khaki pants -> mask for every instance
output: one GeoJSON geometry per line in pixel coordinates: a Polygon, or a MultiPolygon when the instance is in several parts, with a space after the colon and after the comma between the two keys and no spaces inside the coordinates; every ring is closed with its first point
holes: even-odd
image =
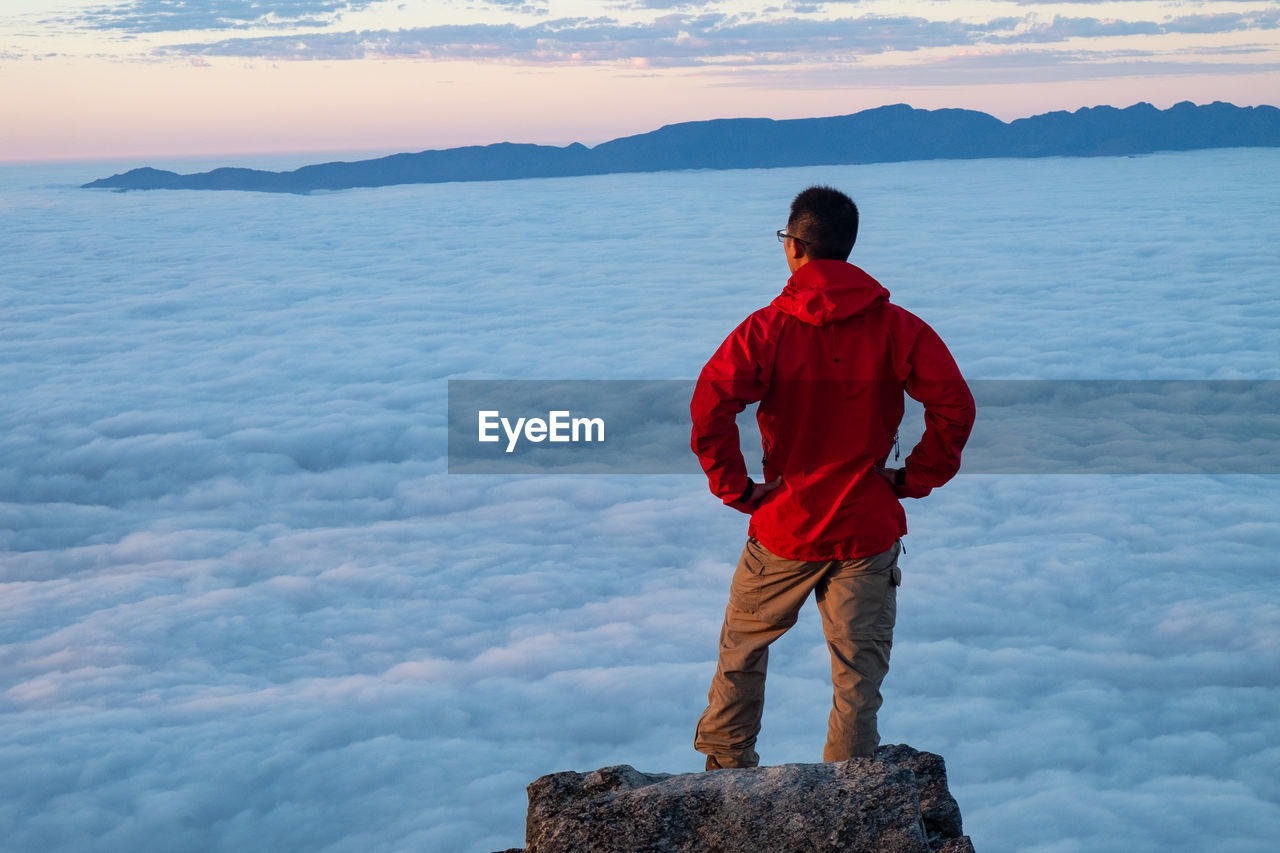
{"type": "Polygon", "coordinates": [[[811,591],[815,594],[831,656],[833,697],[823,761],[836,761],[872,754],[880,741],[875,719],[882,702],[880,687],[887,672],[896,616],[896,589],[902,579],[897,564],[900,542],[880,554],[852,560],[808,561],[782,559],[751,538],[745,546],[734,575],[720,639],[719,660],[709,693],[709,704],[698,722],[694,746],[698,751],[715,757],[722,767],[751,767],[760,761],[754,749],[761,722],[769,645],[796,623],[798,613],[811,591]]]}

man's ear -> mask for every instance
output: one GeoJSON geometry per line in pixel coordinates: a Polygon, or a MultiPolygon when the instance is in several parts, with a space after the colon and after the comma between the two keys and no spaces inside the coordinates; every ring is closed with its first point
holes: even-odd
{"type": "Polygon", "coordinates": [[[806,244],[794,239],[790,239],[787,244],[787,251],[788,257],[794,260],[799,260],[805,257],[806,249],[806,244]]]}

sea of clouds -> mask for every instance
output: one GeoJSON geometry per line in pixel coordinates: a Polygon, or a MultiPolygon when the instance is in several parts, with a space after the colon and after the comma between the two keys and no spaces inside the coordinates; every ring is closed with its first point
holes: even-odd
{"type": "MultiPolygon", "coordinates": [[[[696,475],[499,476],[446,474],[447,379],[689,379],[738,321],[780,291],[787,273],[775,236],[793,193],[814,181],[836,184],[857,198],[865,220],[854,259],[940,332],[968,377],[987,379],[1280,379],[1279,151],[1255,149],[1116,158],[918,163],[392,187],[303,196],[197,192],[114,193],[76,189],[115,165],[8,166],[0,175],[0,834],[11,851],[491,851],[523,843],[524,785],[542,773],[628,763],[648,772],[698,770],[691,734],[711,675],[729,577],[745,534],[745,517],[721,506],[696,475]]],[[[981,851],[1267,850],[1280,833],[1280,477],[1240,475],[965,475],[910,506],[898,631],[881,722],[882,738],[944,754],[969,833],[981,851]]],[[[766,763],[820,760],[829,700],[829,665],[814,611],[775,646],[760,753],[766,763]]]]}

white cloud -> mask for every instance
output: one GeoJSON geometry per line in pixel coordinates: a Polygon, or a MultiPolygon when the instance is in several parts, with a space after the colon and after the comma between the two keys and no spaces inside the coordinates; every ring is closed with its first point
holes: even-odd
{"type": "MultiPolygon", "coordinates": [[[[443,474],[446,377],[688,378],[742,316],[775,296],[786,272],[774,237],[793,192],[818,180],[849,189],[865,216],[855,259],[939,330],[972,378],[1278,378],[1272,149],[1072,160],[941,162],[393,187],[302,197],[231,193],[96,193],[69,187],[110,171],[97,164],[69,179],[67,166],[1,170],[7,329],[0,346],[0,654],[0,830],[12,850],[496,850],[521,843],[526,783],[544,772],[626,762],[648,770],[693,770],[692,725],[704,702],[729,572],[745,531],[742,517],[718,505],[696,477],[455,477],[443,474]]],[[[1277,739],[1276,477],[964,477],[911,506],[898,635],[882,723],[885,737],[945,754],[967,827],[982,850],[1256,849],[1274,837],[1280,817],[1273,772],[1277,739]]],[[[829,701],[828,664],[813,610],[776,648],[761,752],[769,763],[818,759],[829,701]]]]}

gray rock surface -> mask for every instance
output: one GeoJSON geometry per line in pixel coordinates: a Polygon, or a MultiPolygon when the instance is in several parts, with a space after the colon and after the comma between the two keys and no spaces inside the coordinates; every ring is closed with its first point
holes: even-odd
{"type": "Polygon", "coordinates": [[[679,775],[642,773],[625,764],[588,773],[562,772],[542,777],[530,784],[526,840],[528,853],[675,853],[682,851],[705,853],[826,853],[973,853],[972,844],[963,834],[960,809],[948,789],[943,758],[902,745],[882,746],[873,758],[818,764],[795,764],[679,775]]]}

